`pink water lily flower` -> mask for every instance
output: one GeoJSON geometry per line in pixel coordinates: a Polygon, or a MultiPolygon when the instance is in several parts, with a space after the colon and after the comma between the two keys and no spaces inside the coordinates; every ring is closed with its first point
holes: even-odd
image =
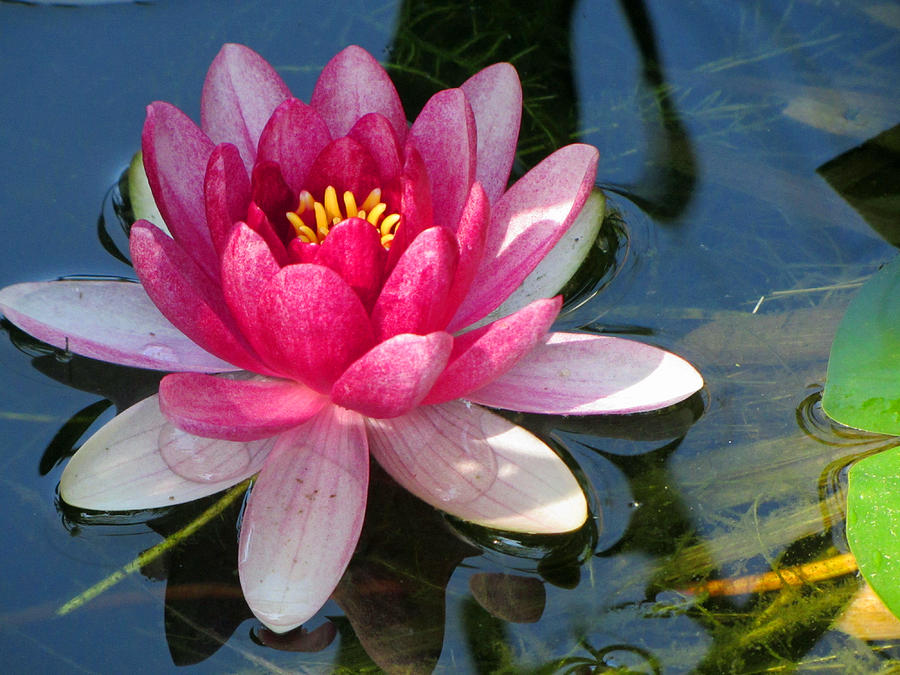
{"type": "Polygon", "coordinates": [[[370,453],[405,488],[448,514],[503,530],[540,533],[565,532],[582,526],[587,516],[585,495],[565,463],[537,437],[477,404],[517,411],[572,414],[627,413],[660,408],[686,398],[702,386],[700,375],[682,359],[655,347],[612,337],[548,332],[562,305],[559,297],[541,298],[485,323],[558,242],[582,210],[596,179],[597,150],[577,143],[556,151],[507,189],[521,115],[521,88],[510,64],[491,65],[461,85],[435,94],[410,126],[388,73],[364,49],[349,46],[326,65],[307,104],[294,98],[271,66],[247,47],[226,44],[214,60],[203,87],[201,127],[167,102],[150,105],[142,137],[144,169],[164,224],[138,220],[130,232],[131,255],[141,283],[70,281],[19,284],[0,291],[0,308],[9,320],[46,342],[94,359],[168,371],[157,394],[116,416],[83,445],[64,470],[59,493],[70,505],[95,510],[126,510],[165,506],[209,495],[258,473],[242,518],[238,566],[246,601],[259,619],[274,631],[286,631],[308,620],[326,601],[353,555],[366,505],[370,453]]]}

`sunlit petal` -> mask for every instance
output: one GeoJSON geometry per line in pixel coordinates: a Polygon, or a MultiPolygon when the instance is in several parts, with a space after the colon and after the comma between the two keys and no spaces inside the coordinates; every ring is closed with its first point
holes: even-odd
{"type": "Polygon", "coordinates": [[[367,420],[372,454],[394,479],[411,492],[436,507],[460,518],[502,530],[535,533],[567,532],[579,527],[586,521],[587,509],[584,493],[565,463],[544,443],[524,429],[482,408],[455,401],[433,406],[422,406],[399,418],[383,420],[367,420]]]}
{"type": "Polygon", "coordinates": [[[558,414],[616,414],[642,412],[662,408],[686,399],[704,386],[702,377],[690,363],[668,351],[632,340],[608,336],[566,333],[551,333],[543,342],[525,356],[509,371],[486,386],[467,395],[469,399],[489,406],[527,412],[558,414]]]}
{"type": "Polygon", "coordinates": [[[24,331],[49,344],[94,359],[147,369],[215,372],[231,370],[235,367],[205,351],[176,328],[160,313],[140,284],[123,281],[89,280],[61,280],[57,281],[16,284],[0,290],[0,312],[24,331]]]}
{"type": "Polygon", "coordinates": [[[317,612],[336,586],[353,553],[362,526],[368,485],[368,456],[365,429],[360,415],[330,405],[304,426],[283,434],[254,484],[242,521],[239,550],[239,573],[246,600],[256,616],[269,628],[280,633],[299,626],[317,612]]]}
{"type": "Polygon", "coordinates": [[[60,481],[60,495],[66,503],[79,508],[104,511],[135,510],[162,507],[194,500],[221,491],[259,471],[263,460],[274,443],[273,439],[247,443],[197,438],[172,426],[159,409],[157,396],[152,396],[121,413],[89,438],[67,464],[60,481]]]}

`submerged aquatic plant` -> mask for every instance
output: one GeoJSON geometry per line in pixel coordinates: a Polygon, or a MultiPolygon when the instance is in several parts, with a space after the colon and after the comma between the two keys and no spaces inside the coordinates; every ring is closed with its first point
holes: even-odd
{"type": "Polygon", "coordinates": [[[327,63],[307,104],[293,97],[270,65],[246,46],[225,45],[210,67],[203,90],[201,128],[167,102],[150,105],[142,137],[144,168],[163,222],[137,221],[129,233],[132,259],[141,283],[70,281],[19,284],[0,291],[0,308],[10,321],[42,340],[95,359],[174,372],[163,379],[158,393],[121,413],[85,442],[63,472],[59,494],[70,505],[95,510],[126,510],[165,506],[206,496],[258,473],[242,518],[238,566],[245,598],[256,616],[272,630],[284,632],[308,620],[330,596],[352,556],[362,525],[368,487],[369,453],[406,489],[447,513],[494,528],[540,534],[578,529],[587,517],[586,499],[572,473],[552,450],[532,434],[472,402],[517,411],[587,415],[647,411],[679,402],[703,386],[697,370],[678,357],[652,346],[608,336],[549,332],[562,304],[559,297],[541,298],[519,307],[505,303],[583,212],[594,183],[598,151],[577,143],[556,151],[507,189],[521,115],[521,91],[516,71],[499,63],[432,97],[410,127],[388,73],[365,50],[350,46],[327,63]]]}

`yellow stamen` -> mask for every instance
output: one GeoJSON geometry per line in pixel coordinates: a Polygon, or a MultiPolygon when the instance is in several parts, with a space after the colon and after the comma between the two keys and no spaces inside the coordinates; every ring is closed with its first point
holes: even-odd
{"type": "Polygon", "coordinates": [[[319,243],[318,239],[315,232],[314,233],[312,229],[303,224],[298,232],[298,238],[307,243],[319,243]]]}
{"type": "Polygon", "coordinates": [[[336,219],[343,219],[338,203],[336,190],[333,186],[329,186],[325,189],[324,196],[324,204],[328,221],[332,222],[336,219]]]}
{"type": "Polygon", "coordinates": [[[373,225],[377,227],[379,221],[382,215],[388,206],[381,201],[370,210],[367,217],[367,221],[373,225]]]}
{"type": "Polygon", "coordinates": [[[302,190],[298,197],[299,203],[297,211],[298,215],[302,215],[307,210],[312,210],[313,208],[314,200],[309,192],[305,190],[302,190]]]}
{"type": "Polygon", "coordinates": [[[381,223],[379,230],[381,235],[385,236],[391,233],[394,228],[400,220],[400,214],[394,213],[385,217],[381,223]]]}
{"type": "Polygon", "coordinates": [[[294,229],[298,236],[299,236],[303,227],[306,227],[302,220],[296,212],[287,212],[285,215],[294,229]]]}
{"type": "Polygon", "coordinates": [[[319,202],[314,202],[315,218],[316,219],[317,233],[320,239],[324,239],[327,235],[329,230],[325,207],[319,202]]]}
{"type": "Polygon", "coordinates": [[[347,218],[357,217],[358,211],[354,195],[349,191],[344,191],[343,198],[347,218]]]}
{"type": "Polygon", "coordinates": [[[376,187],[369,193],[361,206],[357,206],[356,196],[348,190],[341,195],[344,209],[342,212],[337,192],[333,186],[327,186],[324,192],[322,202],[315,200],[309,192],[303,189],[298,196],[298,207],[294,210],[284,214],[300,240],[309,243],[320,244],[329,233],[330,228],[349,218],[357,218],[365,220],[375,227],[379,234],[381,243],[385,248],[389,248],[401,220],[400,213],[394,213],[384,216],[388,208],[387,204],[381,201],[381,189],[376,187]],[[313,211],[315,229],[300,217],[308,211],[313,211]]]}
{"type": "Polygon", "coordinates": [[[360,208],[362,210],[369,212],[377,204],[381,202],[381,190],[378,188],[374,188],[369,194],[364,201],[360,208]]]}

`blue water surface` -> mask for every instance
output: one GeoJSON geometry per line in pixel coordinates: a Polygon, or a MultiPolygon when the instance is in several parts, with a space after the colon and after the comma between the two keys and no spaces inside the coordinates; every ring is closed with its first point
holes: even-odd
{"type": "MultiPolygon", "coordinates": [[[[57,617],[63,603],[125,565],[197,513],[189,509],[95,524],[58,509],[56,489],[64,459],[47,450],[79,444],[56,436],[75,413],[109,396],[118,404],[153,391],[153,376],[135,376],[44,351],[9,328],[0,343],[0,525],[5,551],[0,558],[0,656],[4,672],[360,672],[401,666],[383,654],[410,638],[376,612],[395,606],[410,622],[414,642],[437,638],[439,655],[410,664],[421,672],[590,672],[579,668],[623,667],[630,672],[748,672],[771,666],[879,668],[898,656],[896,642],[866,643],[829,627],[858,583],[852,576],[818,590],[835,601],[818,609],[772,594],[695,606],[682,592],[695,580],[767,572],[776,563],[799,564],[844,550],[839,497],[823,502],[822,474],[857,450],[834,442],[834,430],[817,416],[815,393],[823,381],[831,335],[854,289],[896,251],[868,225],[866,209],[850,204],[816,169],[896,125],[900,92],[894,70],[900,48],[900,16],[894,5],[821,1],[665,2],[470,3],[252,2],[248,3],[148,1],[81,6],[0,2],[0,229],[4,242],[0,286],[73,274],[134,275],[106,251],[96,236],[100,211],[121,244],[107,194],[139,147],[146,103],[166,99],[198,120],[200,91],[207,67],[224,42],[245,42],[273,64],[297,96],[307,100],[321,67],[346,44],[360,44],[390,66],[410,113],[438,88],[455,85],[494,60],[513,59],[525,85],[526,115],[517,174],[566,142],[590,142],[602,152],[597,183],[607,190],[617,232],[616,268],[592,271],[607,287],[582,286],[560,325],[628,334],[680,353],[697,365],[708,382],[704,393],[674,414],[622,423],[527,418],[523,422],[565,450],[579,466],[596,516],[581,537],[561,542],[509,541],[409,506],[385,487],[382,519],[368,526],[361,548],[352,588],[367,595],[359,611],[385,630],[350,628],[347,594],[323,608],[309,628],[334,621],[339,635],[321,651],[302,653],[268,647],[236,592],[233,564],[236,507],[200,541],[129,577],[79,610],[57,617]],[[536,580],[547,600],[539,621],[513,620],[471,589],[478,573],[505,573],[536,580]],[[773,602],[785,602],[789,626],[748,646],[736,642],[773,602]],[[183,614],[194,592],[218,610],[183,614]],[[404,513],[421,522],[424,534],[397,532],[404,513]],[[203,591],[196,568],[215,569],[217,587],[203,591]],[[404,596],[404,579],[422,582],[433,594],[404,596]],[[213,613],[230,613],[224,630],[213,613]],[[833,523],[821,517],[837,503],[833,523]]],[[[505,611],[535,601],[534,586],[523,582],[513,600],[499,603],[505,611]]],[[[95,429],[115,413],[110,406],[89,429],[95,429]]]]}

